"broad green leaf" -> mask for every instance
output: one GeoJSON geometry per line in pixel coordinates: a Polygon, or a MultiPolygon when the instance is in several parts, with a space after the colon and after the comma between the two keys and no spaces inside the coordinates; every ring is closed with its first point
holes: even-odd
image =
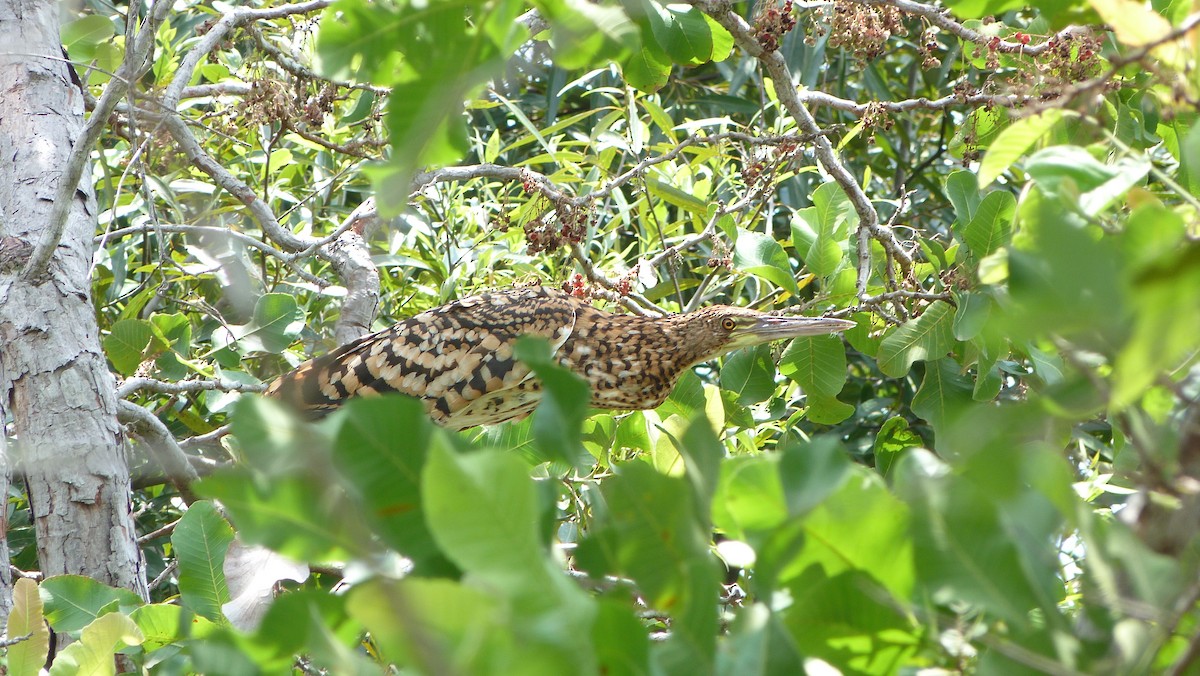
{"type": "Polygon", "coordinates": [[[720,387],[737,394],[739,404],[748,405],[764,401],[774,393],[776,388],[775,377],[775,366],[768,346],[764,345],[737,350],[725,359],[720,372],[720,387]]]}
{"type": "Polygon", "coordinates": [[[645,180],[650,193],[668,203],[694,213],[705,213],[709,206],[707,202],[698,198],[693,195],[667,183],[648,176],[645,180]]]}
{"type": "Polygon", "coordinates": [[[49,648],[49,631],[46,626],[43,614],[43,603],[38,591],[38,585],[29,578],[18,578],[13,585],[12,598],[12,606],[9,612],[6,635],[10,640],[28,635],[28,638],[7,648],[7,673],[13,676],[37,676],[46,661],[49,648]]]}
{"type": "Polygon", "coordinates": [[[1136,298],[1135,320],[1130,339],[1117,356],[1113,376],[1114,386],[1111,405],[1118,410],[1136,401],[1161,375],[1194,360],[1200,344],[1200,315],[1194,309],[1200,307],[1200,245],[1191,240],[1173,256],[1165,257],[1154,266],[1149,267],[1135,277],[1133,291],[1136,298]]]}
{"type": "Polygon", "coordinates": [[[596,614],[591,629],[591,640],[596,650],[598,673],[619,676],[652,673],[649,662],[650,652],[650,641],[642,621],[637,618],[628,605],[601,596],[596,605],[596,614]]]}
{"type": "Polygon", "coordinates": [[[774,238],[768,235],[739,228],[737,241],[734,248],[733,263],[738,270],[771,282],[789,291],[794,295],[799,295],[799,290],[790,267],[787,256],[782,247],[774,238]]]}
{"type": "Polygon", "coordinates": [[[46,619],[56,631],[65,632],[79,631],[103,614],[115,608],[132,609],[142,604],[141,598],[132,591],[107,586],[93,579],[76,575],[62,575],[48,578],[41,583],[38,588],[44,607],[46,619]]]}
{"type": "Polygon", "coordinates": [[[887,489],[881,477],[870,469],[851,465],[847,460],[841,467],[837,483],[827,488],[821,486],[822,498],[786,535],[799,545],[799,550],[787,548],[764,551],[760,560],[765,571],[777,571],[779,581],[785,583],[802,578],[806,570],[815,565],[831,575],[854,570],[865,574],[864,581],[875,587],[874,593],[889,593],[897,600],[910,598],[915,582],[912,560],[913,545],[909,531],[909,509],[887,489]]]}
{"type": "Polygon", "coordinates": [[[908,619],[898,608],[897,600],[888,598],[879,588],[879,583],[863,571],[852,569],[834,573],[815,564],[810,566],[787,586],[793,602],[783,614],[783,623],[799,650],[806,655],[839,664],[855,663],[858,673],[891,673],[896,663],[902,663],[915,653],[921,642],[908,619]]]}
{"type": "Polygon", "coordinates": [[[1082,194],[1097,188],[1116,176],[1118,172],[1113,167],[1103,164],[1084,148],[1076,146],[1053,146],[1039,151],[1026,161],[1025,168],[1031,177],[1048,193],[1059,193],[1065,182],[1070,181],[1075,189],[1082,194]]]}
{"type": "Polygon", "coordinates": [[[51,676],[106,676],[115,674],[114,654],[120,649],[141,644],[143,637],[136,624],[126,615],[119,613],[109,613],[96,619],[83,629],[79,641],[70,644],[56,656],[50,671],[51,676]]]}
{"type": "Polygon", "coordinates": [[[1089,0],[1089,4],[1112,28],[1119,41],[1125,45],[1132,47],[1162,44],[1171,33],[1172,27],[1166,18],[1143,3],[1132,0],[1089,0]]]}
{"type": "Polygon", "coordinates": [[[254,319],[250,333],[261,341],[262,348],[271,353],[279,353],[288,347],[295,339],[304,326],[304,311],[299,307],[295,297],[290,294],[278,293],[269,293],[260,297],[256,303],[254,313],[254,319]]]}
{"type": "Polygon", "coordinates": [[[514,456],[492,451],[479,451],[469,454],[457,454],[441,443],[435,443],[431,448],[422,473],[422,488],[426,518],[434,538],[446,555],[463,570],[477,574],[517,578],[542,569],[542,550],[537,531],[540,509],[536,490],[524,464],[514,456]]]}
{"type": "Polygon", "coordinates": [[[421,499],[421,475],[433,433],[433,426],[421,402],[405,395],[358,399],[347,404],[344,419],[334,443],[334,459],[340,471],[356,489],[355,494],[361,501],[375,533],[390,546],[412,559],[419,571],[428,562],[436,563],[441,558],[427,526],[421,499]]]}
{"type": "Polygon", "coordinates": [[[727,459],[721,465],[721,475],[718,489],[713,501],[713,520],[715,527],[732,537],[744,538],[747,531],[766,531],[775,527],[789,517],[788,507],[778,469],[780,455],[739,456],[727,459]]]}
{"type": "Polygon", "coordinates": [[[979,206],[974,218],[962,229],[963,240],[977,260],[982,259],[1006,244],[1011,236],[1012,225],[1016,210],[1016,200],[1011,193],[1004,191],[995,191],[986,195],[979,206]]]}
{"type": "Polygon", "coordinates": [[[961,473],[948,472],[925,451],[915,450],[902,458],[896,470],[897,491],[912,509],[912,541],[920,587],[938,603],[966,602],[1018,626],[1030,627],[1035,609],[1043,614],[1036,621],[1052,627],[1065,625],[1056,607],[1061,591],[1058,557],[1044,543],[1060,531],[1061,517],[1043,495],[1024,486],[1022,456],[997,445],[973,455],[961,473]]]}
{"type": "Polygon", "coordinates": [[[797,338],[793,339],[780,358],[779,371],[799,384],[810,397],[815,396],[833,397],[841,391],[847,380],[845,347],[840,337],[830,335],[797,338]]]}
{"type": "Polygon", "coordinates": [[[904,452],[911,448],[920,447],[924,445],[923,441],[917,433],[910,429],[907,421],[903,417],[895,416],[886,421],[877,434],[872,449],[875,460],[875,466],[878,472],[885,477],[890,476],[893,468],[898,460],[904,452]]]}
{"type": "Polygon", "coordinates": [[[885,374],[892,377],[901,377],[907,374],[913,363],[939,359],[949,352],[953,343],[953,308],[948,303],[937,301],[930,305],[921,316],[907,322],[886,337],[880,347],[877,358],[880,370],[885,374]]]}
{"type": "Polygon", "coordinates": [[[981,333],[991,313],[993,302],[989,294],[981,292],[968,292],[962,294],[957,298],[958,306],[954,321],[954,339],[961,341],[967,341],[973,339],[981,333]]]}
{"type": "Polygon", "coordinates": [[[156,337],[153,326],[150,322],[140,319],[122,319],[113,324],[109,334],[103,341],[105,352],[115,368],[124,375],[131,375],[139,367],[141,363],[166,347],[160,338],[156,337]]]}
{"type": "Polygon", "coordinates": [[[63,23],[60,30],[60,35],[62,43],[67,50],[73,52],[79,48],[93,47],[109,40],[115,33],[115,28],[113,22],[108,16],[98,15],[87,15],[77,19],[63,23]]]}
{"type": "Polygon", "coordinates": [[[974,217],[977,209],[983,198],[975,173],[960,170],[952,173],[947,177],[945,191],[948,198],[953,205],[957,221],[962,224],[969,223],[974,217]]]}
{"type": "Polygon", "coordinates": [[[493,666],[512,659],[511,627],[505,625],[501,597],[449,579],[409,577],[400,581],[377,578],[355,586],[349,591],[346,608],[350,615],[370,631],[382,654],[389,661],[421,673],[447,672],[451,666],[456,673],[501,673],[493,666]],[[436,640],[437,651],[425,649],[430,640],[436,640]]]}
{"type": "Polygon", "coordinates": [[[830,435],[821,435],[806,443],[791,442],[784,446],[779,466],[779,474],[785,496],[789,516],[794,518],[802,516],[820,504],[832,493],[836,491],[849,476],[851,465],[845,450],[837,438],[830,435]]]}
{"type": "Polygon", "coordinates": [[[855,407],[838,400],[835,396],[829,395],[814,394],[807,397],[805,416],[810,422],[826,425],[835,425],[848,419],[855,413],[855,407]]]}
{"type": "Polygon", "coordinates": [[[797,210],[792,220],[792,229],[793,243],[808,269],[815,275],[826,277],[838,271],[844,258],[846,245],[845,238],[836,236],[833,231],[835,213],[827,213],[823,217],[816,206],[797,210]]]}
{"type": "Polygon", "coordinates": [[[580,439],[580,432],[590,404],[591,390],[587,382],[577,374],[560,365],[552,359],[549,345],[546,341],[527,338],[519,339],[514,349],[514,356],[527,364],[542,383],[543,395],[534,414],[533,433],[543,458],[574,466],[579,465],[585,456],[580,439]]]}
{"type": "Polygon", "coordinates": [[[233,530],[209,501],[199,501],[192,504],[178,523],[171,537],[179,568],[179,588],[184,606],[205,618],[215,621],[222,621],[224,617],[221,606],[230,600],[223,567],[227,550],[234,537],[233,530]]]}
{"type": "Polygon", "coordinates": [[[953,359],[945,358],[926,362],[924,379],[913,399],[912,411],[929,422],[936,433],[940,433],[956,414],[965,408],[972,400],[973,385],[959,373],[959,367],[953,359]]]}
{"type": "Polygon", "coordinates": [[[1053,108],[1032,116],[1020,119],[1001,131],[982,159],[977,178],[977,184],[980,189],[985,188],[1032,148],[1065,116],[1063,109],[1053,108]]]}
{"type": "MultiPolygon", "coordinates": [[[[621,61],[621,71],[625,81],[638,90],[645,92],[654,92],[661,88],[668,80],[671,68],[671,64],[664,54],[656,46],[652,47],[644,43],[639,49],[635,49],[621,61]]],[[[670,202],[681,208],[690,208],[684,205],[690,204],[692,200],[684,200],[683,203],[670,202]]],[[[678,195],[666,196],[671,191],[665,191],[660,197],[665,200],[671,201],[671,197],[678,197],[678,195]]]]}
{"type": "Polygon", "coordinates": [[[1200,124],[1196,123],[1200,119],[1193,113],[1189,112],[1158,123],[1156,134],[1162,138],[1164,146],[1178,162],[1175,179],[1181,185],[1193,196],[1200,196],[1200,124]]]}

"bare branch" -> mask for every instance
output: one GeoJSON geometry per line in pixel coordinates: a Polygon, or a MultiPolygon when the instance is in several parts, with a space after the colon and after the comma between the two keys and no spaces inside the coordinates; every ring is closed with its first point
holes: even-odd
{"type": "Polygon", "coordinates": [[[141,435],[150,450],[186,503],[190,504],[196,500],[196,496],[192,493],[189,484],[200,478],[189,462],[187,457],[165,425],[155,415],[131,402],[118,400],[118,419],[125,423],[133,425],[141,435]]]}
{"type": "Polygon", "coordinates": [[[256,393],[265,391],[267,385],[240,383],[230,381],[208,380],[188,380],[176,382],[169,382],[143,377],[134,377],[126,380],[116,389],[116,396],[122,400],[137,391],[142,390],[163,394],[179,394],[206,391],[245,392],[256,393]]]}

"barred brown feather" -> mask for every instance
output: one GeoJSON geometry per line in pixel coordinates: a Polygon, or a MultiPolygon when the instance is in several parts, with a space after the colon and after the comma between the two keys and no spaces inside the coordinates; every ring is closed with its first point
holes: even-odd
{"type": "Polygon", "coordinates": [[[854,323],[828,318],[780,317],[742,308],[715,306],[691,313],[661,317],[610,314],[564,292],[544,287],[522,287],[469,297],[425,312],[303,364],[274,382],[266,392],[316,416],[336,407],[349,397],[399,392],[420,398],[435,421],[454,430],[522,418],[535,408],[540,397],[540,382],[512,353],[517,338],[527,335],[548,339],[558,361],[586,379],[592,387],[592,406],[611,409],[643,409],[657,407],[668,395],[680,374],[690,366],[736,348],[777,339],[842,331],[854,323]]]}

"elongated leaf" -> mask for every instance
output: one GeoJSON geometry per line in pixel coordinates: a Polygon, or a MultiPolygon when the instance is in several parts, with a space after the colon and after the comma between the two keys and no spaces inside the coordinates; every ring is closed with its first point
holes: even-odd
{"type": "Polygon", "coordinates": [[[221,621],[224,617],[221,606],[231,600],[223,569],[226,553],[233,538],[233,529],[221,516],[210,501],[198,501],[191,506],[181,519],[172,534],[171,541],[176,553],[179,569],[179,588],[184,605],[201,616],[214,621],[221,621]]]}
{"type": "Polygon", "coordinates": [[[7,661],[8,673],[12,676],[36,676],[45,663],[49,647],[49,632],[44,621],[43,604],[38,592],[38,584],[27,578],[20,578],[14,583],[12,605],[7,622],[6,636],[11,640],[28,635],[26,639],[7,648],[7,661]]]}
{"type": "Polygon", "coordinates": [[[251,334],[257,338],[266,351],[274,353],[282,352],[298,336],[304,325],[304,311],[300,309],[294,296],[282,293],[271,293],[261,296],[256,303],[251,334]]]}
{"type": "Polygon", "coordinates": [[[1022,118],[1003,130],[989,148],[980,164],[977,180],[979,189],[985,188],[1031,149],[1063,119],[1065,112],[1061,109],[1053,108],[1030,117],[1022,118]]]}
{"type": "Polygon", "coordinates": [[[1007,243],[1011,235],[1016,208],[1016,200],[1011,193],[1003,191],[994,191],[985,196],[975,216],[963,229],[963,239],[973,255],[978,259],[982,259],[1007,243]]]}
{"type": "Polygon", "coordinates": [[[932,304],[921,316],[906,323],[896,330],[883,341],[878,352],[878,364],[882,372],[891,377],[900,377],[906,375],[914,362],[924,360],[936,360],[946,355],[950,350],[953,343],[953,308],[947,303],[939,301],[932,304]]]}

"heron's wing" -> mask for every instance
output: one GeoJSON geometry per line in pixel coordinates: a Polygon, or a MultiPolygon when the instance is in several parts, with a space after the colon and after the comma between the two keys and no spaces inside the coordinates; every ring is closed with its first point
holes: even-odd
{"type": "Polygon", "coordinates": [[[423,313],[360,339],[305,364],[278,380],[267,392],[317,416],[341,404],[346,398],[398,391],[422,399],[434,420],[459,429],[521,416],[530,398],[535,406],[538,387],[528,368],[513,357],[514,342],[524,334],[546,338],[556,350],[568,339],[573,328],[579,303],[568,297],[533,286],[467,298],[423,313]],[[471,424],[462,425],[454,420],[457,413],[479,401],[468,413],[471,424]]]}

